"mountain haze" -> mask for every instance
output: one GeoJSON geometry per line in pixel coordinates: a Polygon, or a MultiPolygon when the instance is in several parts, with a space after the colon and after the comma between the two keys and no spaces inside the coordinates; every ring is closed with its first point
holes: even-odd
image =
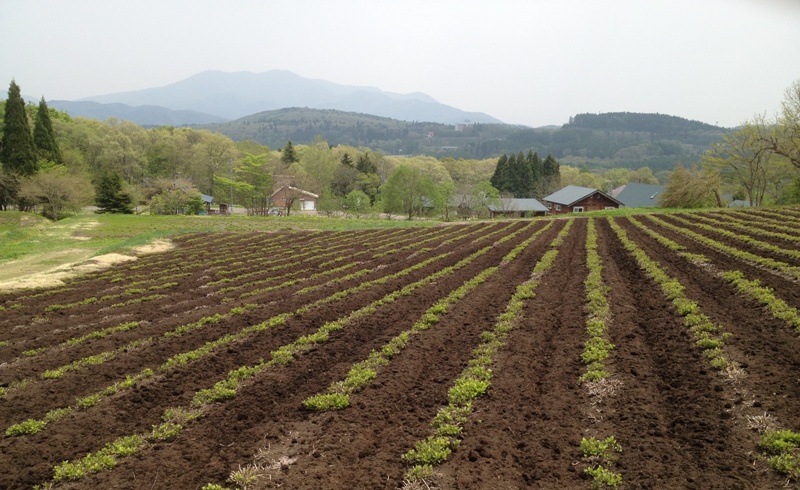
{"type": "Polygon", "coordinates": [[[123,119],[144,126],[161,126],[165,125],[178,126],[190,124],[204,124],[226,122],[228,118],[221,117],[190,110],[171,110],[164,107],[151,105],[132,106],[120,103],[110,103],[106,104],[89,101],[76,101],[54,100],[48,102],[48,106],[67,113],[73,116],[97,119],[102,121],[111,118],[123,119]]]}
{"type": "MultiPolygon", "coordinates": [[[[160,106],[174,111],[189,110],[226,119],[234,119],[265,111],[293,107],[306,107],[316,109],[328,109],[368,114],[402,120],[435,122],[447,124],[463,123],[467,120],[479,123],[502,123],[497,119],[483,113],[465,111],[439,103],[431,97],[422,93],[400,94],[383,91],[377,88],[341,85],[332,82],[305,78],[288,71],[273,70],[262,73],[207,71],[166,86],[85,98],[80,100],[106,104],[119,103],[131,106],[160,106]]],[[[197,124],[193,121],[186,124],[197,124]]]]}

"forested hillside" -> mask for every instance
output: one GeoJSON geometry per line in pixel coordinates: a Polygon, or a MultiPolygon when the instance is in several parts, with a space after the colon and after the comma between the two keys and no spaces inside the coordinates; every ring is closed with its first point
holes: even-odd
{"type": "Polygon", "coordinates": [[[614,167],[637,168],[647,165],[655,171],[672,169],[678,161],[691,165],[727,131],[723,128],[668,115],[624,113],[579,114],[562,127],[534,129],[508,125],[467,123],[456,125],[404,121],[339,111],[292,108],[264,112],[226,123],[197,126],[225,134],[235,140],[249,139],[275,148],[290,140],[306,144],[321,136],[331,144],[365,147],[387,154],[419,154],[481,159],[528,149],[553,156],[566,163],[593,168],[610,168],[614,167]]]}

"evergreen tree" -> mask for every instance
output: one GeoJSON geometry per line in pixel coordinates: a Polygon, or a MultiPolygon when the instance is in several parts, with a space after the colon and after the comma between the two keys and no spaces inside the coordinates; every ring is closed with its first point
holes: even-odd
{"type": "Polygon", "coordinates": [[[3,137],[0,143],[0,161],[7,172],[23,175],[33,175],[38,171],[38,164],[36,151],[25,109],[25,104],[20,94],[20,87],[12,80],[9,89],[5,108],[3,137]]]}
{"type": "Polygon", "coordinates": [[[542,188],[544,195],[554,192],[559,189],[561,185],[560,172],[560,166],[556,160],[552,155],[548,154],[543,163],[542,178],[542,188]]]}
{"type": "Polygon", "coordinates": [[[494,173],[490,179],[490,184],[501,193],[509,191],[507,184],[508,182],[508,175],[509,171],[508,166],[508,158],[504,153],[499,159],[494,173]]]}
{"type": "Polygon", "coordinates": [[[342,164],[349,167],[353,167],[353,164],[351,159],[348,153],[346,152],[345,152],[341,160],[341,164],[342,164]]]}
{"type": "Polygon", "coordinates": [[[122,191],[122,181],[118,173],[114,172],[105,175],[101,177],[97,185],[96,202],[97,206],[100,207],[99,213],[132,214],[131,197],[122,191]]]}
{"type": "Polygon", "coordinates": [[[515,158],[513,155],[509,158],[510,190],[516,198],[525,198],[530,197],[531,191],[533,184],[531,168],[521,150],[515,158]]]}
{"type": "Polygon", "coordinates": [[[377,173],[377,168],[374,163],[370,159],[368,154],[364,154],[366,155],[359,156],[357,160],[356,169],[360,172],[367,174],[373,174],[377,173]]]}
{"type": "Polygon", "coordinates": [[[532,177],[534,184],[534,186],[541,180],[543,172],[543,164],[537,152],[534,152],[530,149],[527,156],[527,161],[531,169],[532,177]]]}
{"type": "Polygon", "coordinates": [[[45,100],[42,96],[35,119],[33,134],[33,140],[38,152],[39,158],[51,161],[61,165],[63,161],[60,150],[56,141],[54,132],[47,105],[45,100]]]}
{"type": "Polygon", "coordinates": [[[560,183],[560,165],[552,155],[548,154],[543,163],[543,176],[549,179],[554,179],[560,183]]]}
{"type": "Polygon", "coordinates": [[[282,149],[281,156],[281,160],[284,164],[289,165],[299,161],[294,148],[291,141],[289,140],[286,146],[282,149]]]}

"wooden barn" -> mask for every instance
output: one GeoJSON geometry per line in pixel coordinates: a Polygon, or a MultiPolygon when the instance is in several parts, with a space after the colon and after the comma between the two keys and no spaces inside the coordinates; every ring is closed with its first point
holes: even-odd
{"type": "Polygon", "coordinates": [[[545,205],[549,210],[550,214],[560,214],[586,212],[608,209],[616,209],[620,207],[622,203],[597,189],[571,185],[565,187],[558,191],[545,197],[543,200],[545,205]]]}

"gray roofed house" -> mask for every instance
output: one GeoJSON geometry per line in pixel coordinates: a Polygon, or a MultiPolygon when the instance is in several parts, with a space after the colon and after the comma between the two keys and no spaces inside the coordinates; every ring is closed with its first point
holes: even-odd
{"type": "Polygon", "coordinates": [[[551,214],[560,214],[565,213],[594,211],[606,209],[617,209],[621,204],[619,201],[597,189],[578,186],[573,185],[569,185],[556,192],[549,195],[543,199],[551,214]]]}
{"type": "Polygon", "coordinates": [[[536,199],[530,198],[499,198],[498,202],[489,204],[490,217],[505,216],[513,216],[522,217],[526,215],[542,216],[548,214],[548,208],[536,199]]]}
{"type": "Polygon", "coordinates": [[[665,190],[665,186],[637,183],[629,183],[616,188],[608,194],[619,201],[626,207],[634,208],[643,207],[656,207],[660,206],[659,197],[665,190]]]}

